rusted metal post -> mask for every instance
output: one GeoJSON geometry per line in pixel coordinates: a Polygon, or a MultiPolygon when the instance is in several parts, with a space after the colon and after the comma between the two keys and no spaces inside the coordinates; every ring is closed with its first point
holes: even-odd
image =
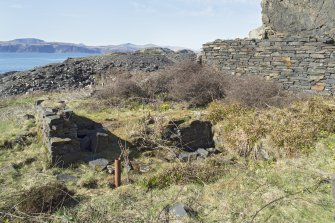
{"type": "Polygon", "coordinates": [[[115,186],[116,188],[120,186],[121,184],[121,163],[120,159],[116,159],[115,162],[115,186]]]}

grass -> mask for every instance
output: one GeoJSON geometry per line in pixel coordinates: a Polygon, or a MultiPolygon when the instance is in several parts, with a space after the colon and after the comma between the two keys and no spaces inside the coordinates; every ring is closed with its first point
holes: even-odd
{"type": "MultiPolygon", "coordinates": [[[[78,96],[70,101],[69,105],[76,113],[102,123],[109,128],[112,133],[124,139],[129,139],[131,131],[136,132],[144,117],[150,115],[156,118],[177,119],[187,116],[209,118],[198,113],[209,114],[212,120],[216,123],[216,127],[230,124],[222,134],[223,136],[238,127],[253,135],[250,140],[258,141],[258,131],[252,131],[257,120],[270,115],[271,119],[265,119],[261,134],[274,132],[281,133],[291,132],[298,133],[299,128],[304,134],[306,129],[312,128],[317,137],[311,137],[311,141],[305,140],[309,135],[302,134],[299,140],[303,140],[312,148],[306,152],[290,157],[280,157],[275,160],[263,161],[239,156],[234,153],[224,153],[206,160],[183,164],[176,161],[167,162],[163,158],[165,149],[161,149],[139,154],[134,161],[151,166],[148,173],[141,173],[134,170],[129,172],[129,177],[132,183],[128,185],[124,179],[123,186],[117,189],[112,189],[113,176],[105,172],[96,172],[84,162],[67,169],[61,169],[46,164],[47,154],[45,147],[36,138],[30,145],[6,150],[0,150],[0,169],[9,165],[13,167],[12,171],[0,173],[0,213],[19,200],[19,195],[33,188],[57,182],[57,174],[67,174],[75,177],[79,180],[64,183],[68,189],[75,192],[74,198],[79,202],[74,206],[61,208],[49,215],[23,216],[24,220],[0,214],[1,221],[18,222],[27,220],[45,222],[163,222],[166,218],[165,211],[170,204],[182,203],[194,210],[195,216],[184,222],[333,222],[334,210],[330,179],[335,169],[335,135],[331,133],[332,121],[332,100],[325,98],[316,99],[313,103],[303,102],[288,108],[275,108],[259,110],[219,104],[208,109],[188,110],[182,104],[158,105],[148,105],[121,109],[105,106],[94,108],[88,107],[93,101],[78,96]],[[279,123],[287,117],[291,123],[281,124],[289,129],[273,127],[273,123],[279,123]],[[302,125],[307,118],[318,125],[302,125]]],[[[12,101],[9,105],[0,109],[7,112],[7,117],[0,120],[1,139],[13,138],[21,130],[34,128],[32,124],[14,121],[18,113],[7,111],[29,108],[29,103],[24,103],[18,98],[19,102],[12,101]]],[[[51,97],[58,98],[71,97],[65,94],[52,94],[51,97]]],[[[291,136],[298,137],[297,133],[291,136]]]]}
{"type": "Polygon", "coordinates": [[[216,131],[218,144],[230,153],[236,153],[246,157],[255,155],[258,145],[262,143],[262,147],[275,158],[290,157],[303,153],[307,153],[313,150],[314,144],[322,135],[335,132],[335,107],[334,100],[319,97],[315,97],[304,101],[298,101],[284,108],[273,108],[262,110],[249,109],[238,104],[233,104],[213,103],[209,109],[209,119],[216,123],[216,131]]]}

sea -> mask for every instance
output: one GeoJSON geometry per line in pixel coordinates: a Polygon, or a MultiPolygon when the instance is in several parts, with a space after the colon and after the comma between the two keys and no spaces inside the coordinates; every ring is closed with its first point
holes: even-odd
{"type": "Polygon", "coordinates": [[[23,71],[35,68],[36,67],[43,66],[49,64],[61,62],[69,58],[73,58],[86,57],[93,54],[77,53],[0,53],[0,74],[12,71],[23,71]]]}

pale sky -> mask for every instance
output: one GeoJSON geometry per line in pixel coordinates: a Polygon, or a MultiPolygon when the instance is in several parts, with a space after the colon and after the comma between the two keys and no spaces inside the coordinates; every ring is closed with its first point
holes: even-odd
{"type": "Polygon", "coordinates": [[[200,49],[204,43],[218,39],[242,38],[247,36],[250,30],[261,26],[261,11],[260,0],[0,0],[0,41],[29,37],[38,38],[48,41],[82,43],[93,46],[102,45],[113,45],[125,43],[144,44],[152,43],[159,45],[180,46],[195,49],[200,49]]]}

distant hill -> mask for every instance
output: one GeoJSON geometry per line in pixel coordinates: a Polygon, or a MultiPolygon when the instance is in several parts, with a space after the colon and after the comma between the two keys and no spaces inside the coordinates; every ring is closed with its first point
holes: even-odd
{"type": "MultiPolygon", "coordinates": [[[[19,52],[54,53],[93,53],[100,54],[98,53],[121,52],[134,52],[141,49],[159,47],[159,46],[153,44],[141,45],[137,45],[130,43],[123,44],[119,45],[97,46],[87,46],[83,44],[66,43],[58,42],[47,42],[43,40],[32,38],[20,38],[22,39],[17,39],[9,41],[0,41],[0,52],[19,52]]],[[[170,49],[175,50],[186,49],[181,47],[166,47],[170,49]]]]}

